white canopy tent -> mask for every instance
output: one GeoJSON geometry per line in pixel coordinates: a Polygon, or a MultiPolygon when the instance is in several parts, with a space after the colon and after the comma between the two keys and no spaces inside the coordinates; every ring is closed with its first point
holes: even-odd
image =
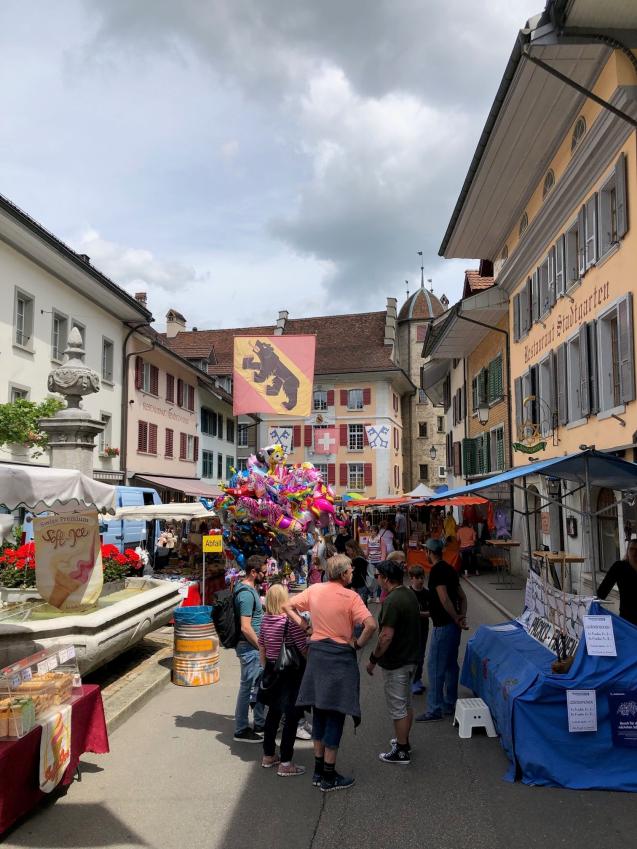
{"type": "Polygon", "coordinates": [[[202,503],[174,503],[165,504],[121,507],[117,509],[114,516],[106,519],[106,521],[127,520],[139,520],[152,521],[156,520],[177,521],[188,521],[192,520],[210,518],[216,515],[215,511],[207,510],[202,503]]]}
{"type": "Polygon", "coordinates": [[[47,511],[58,514],[94,509],[101,513],[115,513],[116,505],[116,487],[96,481],[75,470],[23,465],[0,464],[0,504],[11,512],[19,508],[23,508],[37,514],[47,511]]]}
{"type": "Polygon", "coordinates": [[[431,498],[435,497],[440,494],[438,493],[424,483],[420,483],[415,489],[405,495],[416,498],[431,498]]]}

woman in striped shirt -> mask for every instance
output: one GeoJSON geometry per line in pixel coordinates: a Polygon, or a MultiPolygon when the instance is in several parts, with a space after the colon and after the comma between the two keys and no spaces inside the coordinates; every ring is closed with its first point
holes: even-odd
{"type": "Polygon", "coordinates": [[[287,669],[277,674],[273,669],[279,655],[287,625],[286,644],[295,644],[305,658],[307,650],[307,634],[283,612],[283,606],[288,600],[288,590],[280,584],[274,584],[267,592],[265,600],[265,610],[258,639],[261,663],[264,668],[262,683],[258,697],[261,702],[269,706],[264,729],[262,767],[267,768],[278,766],[277,774],[282,777],[304,775],[305,768],[293,763],[293,753],[298,723],[304,712],[302,708],[296,707],[296,701],[304,670],[287,669]],[[283,715],[284,719],[280,747],[280,760],[276,755],[276,735],[283,715]],[[275,681],[264,689],[263,682],[275,681]]]}

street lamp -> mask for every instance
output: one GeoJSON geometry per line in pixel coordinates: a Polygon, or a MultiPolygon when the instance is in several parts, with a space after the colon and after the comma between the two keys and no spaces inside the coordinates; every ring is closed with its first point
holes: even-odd
{"type": "Polygon", "coordinates": [[[483,426],[488,423],[489,415],[489,406],[486,400],[482,400],[479,404],[477,414],[479,423],[483,426]]]}
{"type": "Polygon", "coordinates": [[[432,460],[435,460],[437,455],[437,450],[434,444],[430,448],[429,454],[432,460]]]}

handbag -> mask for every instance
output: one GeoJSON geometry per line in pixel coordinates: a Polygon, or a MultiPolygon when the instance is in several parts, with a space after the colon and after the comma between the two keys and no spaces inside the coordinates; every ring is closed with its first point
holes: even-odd
{"type": "Polygon", "coordinates": [[[286,670],[301,670],[305,664],[305,660],[301,652],[295,644],[286,645],[286,640],[289,624],[289,619],[285,622],[281,648],[277,659],[274,665],[275,672],[280,673],[286,670]]]}

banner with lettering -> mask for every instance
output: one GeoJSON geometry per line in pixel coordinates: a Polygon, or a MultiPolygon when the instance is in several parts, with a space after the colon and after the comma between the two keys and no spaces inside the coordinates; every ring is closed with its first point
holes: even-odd
{"type": "Polygon", "coordinates": [[[594,598],[576,595],[559,590],[545,582],[536,572],[530,571],[527,578],[525,597],[525,611],[517,620],[531,636],[555,653],[556,639],[557,634],[565,634],[564,647],[566,654],[573,654],[583,633],[584,619],[594,598]]]}
{"type": "Polygon", "coordinates": [[[42,598],[53,606],[62,609],[72,609],[95,603],[99,597],[103,586],[103,574],[99,535],[98,516],[97,511],[33,519],[36,567],[36,586],[42,598]]]}

